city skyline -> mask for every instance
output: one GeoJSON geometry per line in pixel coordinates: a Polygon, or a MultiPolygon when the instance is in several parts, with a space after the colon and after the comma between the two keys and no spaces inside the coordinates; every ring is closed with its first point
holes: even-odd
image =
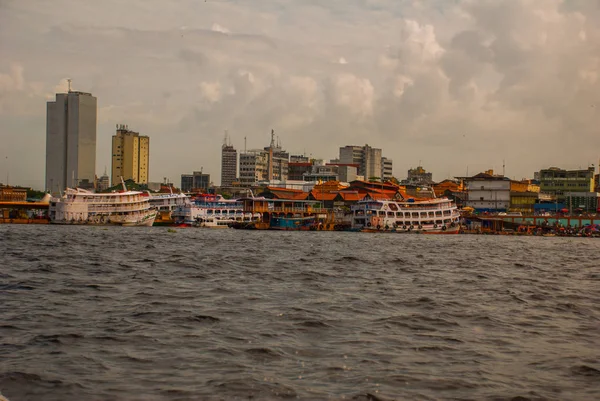
{"type": "Polygon", "coordinates": [[[67,89],[67,78],[73,79],[73,89],[92,93],[98,100],[96,172],[110,164],[111,142],[115,124],[126,123],[153,139],[149,181],[161,181],[165,176],[175,183],[181,174],[204,167],[215,183],[220,182],[220,146],[226,129],[236,150],[243,151],[245,137],[250,149],[268,146],[270,130],[274,128],[287,152],[327,159],[335,158],[339,146],[368,144],[379,149],[394,162],[394,175],[402,178],[408,169],[422,164],[438,180],[491,169],[500,170],[505,159],[507,175],[514,178],[532,177],[535,171],[552,166],[570,169],[597,165],[600,154],[600,64],[597,59],[600,42],[600,6],[593,2],[460,1],[396,2],[384,0],[317,3],[260,1],[251,3],[183,1],[171,4],[151,0],[131,3],[58,0],[52,4],[34,0],[0,2],[0,50],[4,56],[0,63],[0,180],[38,188],[44,188],[46,102],[67,89]]]}

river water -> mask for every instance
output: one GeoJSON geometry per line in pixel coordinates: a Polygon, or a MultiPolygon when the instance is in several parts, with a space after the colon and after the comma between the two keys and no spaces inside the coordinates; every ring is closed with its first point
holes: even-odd
{"type": "Polygon", "coordinates": [[[0,234],[0,392],[11,401],[36,400],[269,400],[273,399],[436,400],[600,400],[600,240],[584,238],[486,236],[439,236],[329,232],[275,232],[195,229],[78,227],[1,225],[0,234]]]}

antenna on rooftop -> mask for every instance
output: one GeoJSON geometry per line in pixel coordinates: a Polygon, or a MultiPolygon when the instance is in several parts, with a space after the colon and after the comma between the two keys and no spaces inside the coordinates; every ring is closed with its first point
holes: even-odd
{"type": "Polygon", "coordinates": [[[70,94],[71,90],[71,81],[72,81],[71,79],[67,79],[68,83],[68,91],[70,94]]]}
{"type": "Polygon", "coordinates": [[[244,153],[247,153],[247,138],[245,135],[244,140],[244,153]]]}
{"type": "Polygon", "coordinates": [[[505,161],[503,158],[503,176],[505,176],[505,161]]]}
{"type": "Polygon", "coordinates": [[[226,129],[224,132],[224,136],[223,145],[226,146],[228,145],[228,132],[226,129]]]}

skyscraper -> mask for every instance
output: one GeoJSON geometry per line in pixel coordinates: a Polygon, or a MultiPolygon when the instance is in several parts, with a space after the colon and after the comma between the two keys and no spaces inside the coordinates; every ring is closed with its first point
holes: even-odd
{"type": "Polygon", "coordinates": [[[46,162],[45,186],[46,190],[54,194],[58,193],[68,187],[93,188],[95,176],[96,146],[97,98],[88,93],[73,91],[69,89],[68,93],[57,93],[55,101],[47,102],[46,162]]]}
{"type": "Polygon", "coordinates": [[[117,125],[116,135],[112,136],[112,186],[119,184],[122,176],[124,180],[130,179],[139,184],[147,184],[149,175],[149,136],[141,136],[136,132],[130,131],[127,125],[117,125]]]}
{"type": "Polygon", "coordinates": [[[232,186],[233,182],[236,181],[237,175],[237,150],[230,144],[224,143],[222,147],[221,179],[221,187],[227,187],[232,186]]]}

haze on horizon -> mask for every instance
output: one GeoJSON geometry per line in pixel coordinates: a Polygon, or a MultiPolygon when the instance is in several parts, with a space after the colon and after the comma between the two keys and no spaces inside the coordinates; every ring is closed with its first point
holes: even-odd
{"type": "Polygon", "coordinates": [[[150,137],[150,180],[159,181],[167,177],[178,186],[180,174],[204,169],[216,184],[220,182],[220,149],[226,129],[236,149],[243,150],[245,136],[249,149],[268,146],[272,128],[287,151],[325,159],[336,158],[340,146],[366,144],[383,149],[383,155],[394,160],[394,174],[401,179],[420,162],[438,180],[478,172],[491,168],[501,171],[504,158],[507,176],[519,179],[545,167],[584,168],[599,161],[600,145],[600,0],[426,0],[300,0],[226,0],[130,1],[0,0],[0,183],[10,169],[10,183],[44,188],[46,102],[67,89],[66,78],[73,79],[73,89],[90,92],[98,98],[97,175],[110,168],[110,142],[117,123],[150,137]]]}

